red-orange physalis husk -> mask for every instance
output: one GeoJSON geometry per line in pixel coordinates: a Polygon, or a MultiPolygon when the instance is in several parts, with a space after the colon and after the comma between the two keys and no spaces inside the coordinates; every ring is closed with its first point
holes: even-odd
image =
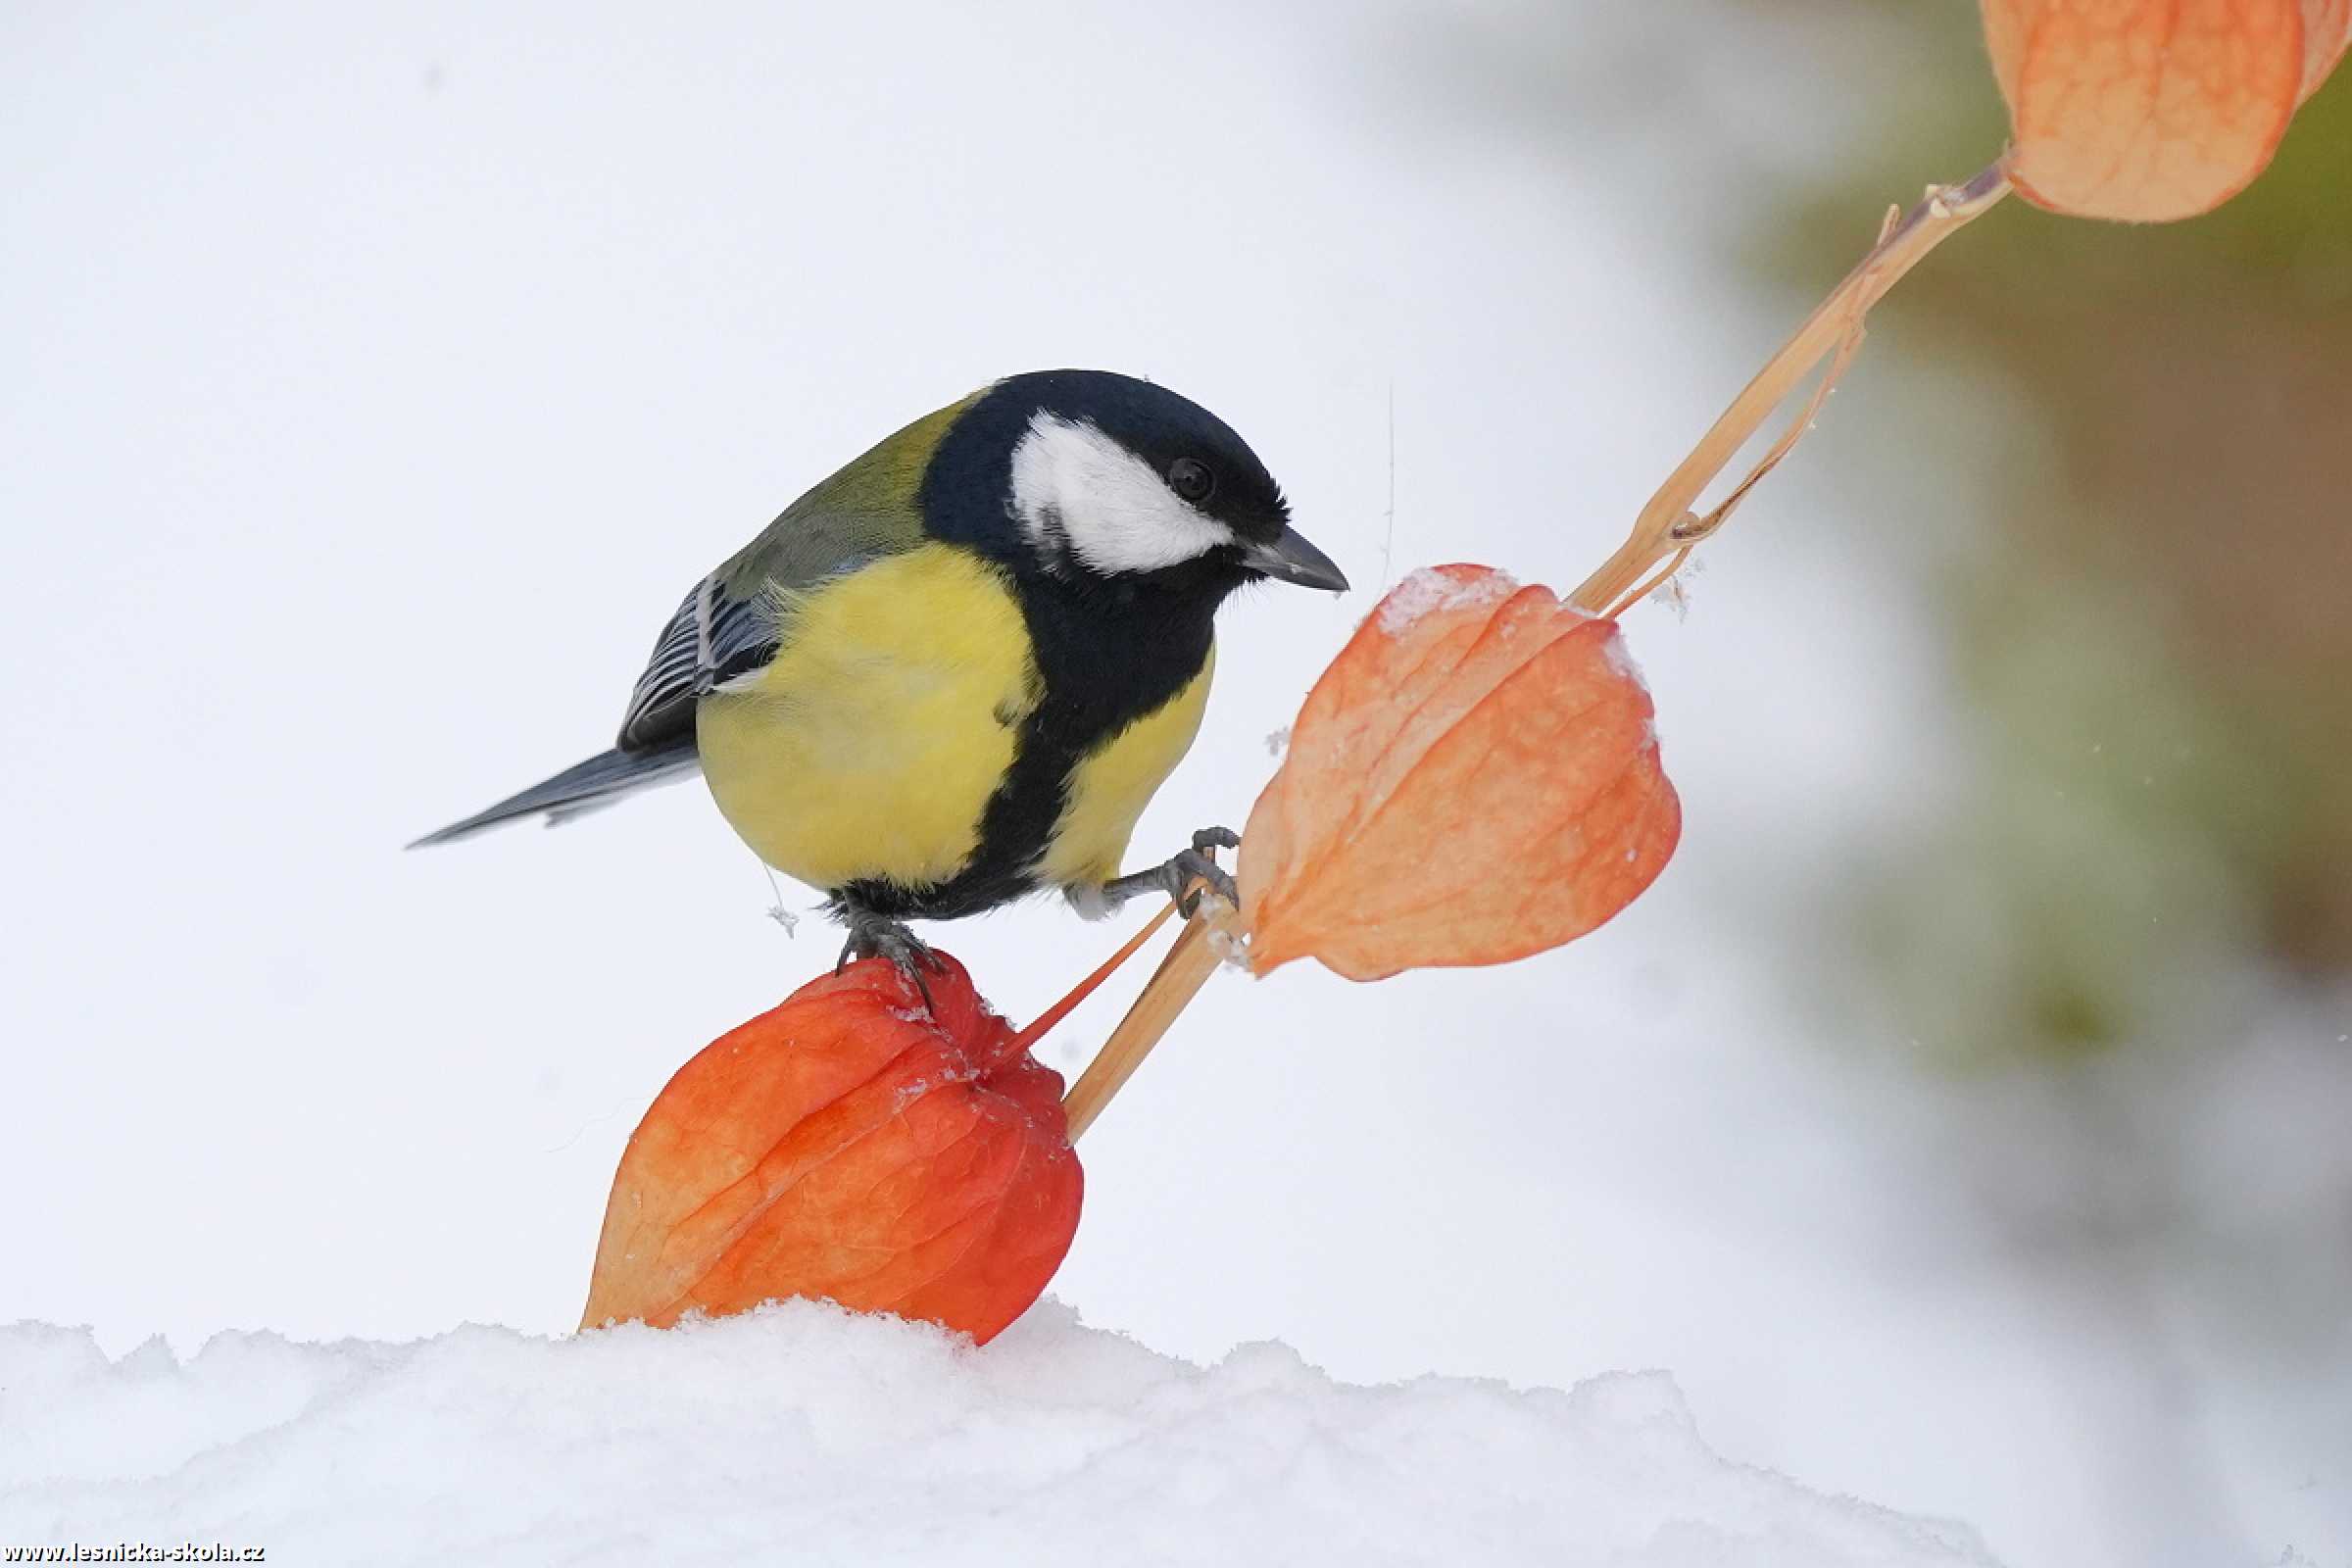
{"type": "Polygon", "coordinates": [[[1649,698],[1625,657],[1618,628],[1483,565],[1448,565],[1418,572],[1387,596],[1317,683],[1296,720],[1284,764],[1257,801],[1245,832],[1238,875],[1254,972],[1309,955],[1349,979],[1375,979],[1412,967],[1495,963],[1531,955],[1583,935],[1614,915],[1659,874],[1680,836],[1680,803],[1659,764],[1649,698]]]}
{"type": "Polygon", "coordinates": [[[2352,40],[2352,0],[1982,0],[1989,53],[2011,115],[2015,141],[2008,172],[2020,192],[2038,206],[2079,217],[2164,221],[2207,212],[2239,191],[2267,167],[2299,104],[2322,83],[2352,40]]]}
{"type": "Polygon", "coordinates": [[[778,1006],[715,1041],[675,1073],[634,1133],[614,1178],[582,1326],[638,1318],[664,1327],[692,1308],[724,1315],[783,1297],[828,1298],[850,1308],[932,1320],[986,1342],[1038,1298],[1067,1250],[1079,1217],[1083,1175],[1065,1135],[1060,1076],[1014,1047],[1013,1031],[980,1000],[962,966],[942,954],[944,968],[926,976],[933,1007],[890,962],[872,958],[804,987],[778,1006]]]}

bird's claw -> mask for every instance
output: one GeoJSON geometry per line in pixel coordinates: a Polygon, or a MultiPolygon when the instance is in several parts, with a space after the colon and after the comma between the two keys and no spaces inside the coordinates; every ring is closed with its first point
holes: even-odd
{"type": "Polygon", "coordinates": [[[1238,849],[1241,839],[1231,829],[1214,825],[1195,832],[1192,848],[1178,853],[1160,865],[1111,880],[1102,890],[1113,909],[1136,895],[1159,891],[1176,902],[1179,913],[1189,919],[1196,909],[1202,890],[1238,906],[1239,890],[1232,876],[1215,862],[1215,851],[1238,849]]]}
{"type": "Polygon", "coordinates": [[[942,971],[945,963],[929,946],[921,941],[904,922],[852,909],[847,915],[848,935],[835,967],[837,976],[853,961],[875,957],[887,958],[920,993],[927,1010],[935,1010],[924,973],[942,971]]]}
{"type": "Polygon", "coordinates": [[[1242,842],[1238,833],[1228,827],[1213,825],[1196,831],[1193,837],[1193,850],[1213,857],[1213,851],[1220,849],[1238,851],[1242,842]]]}
{"type": "Polygon", "coordinates": [[[1180,852],[1162,867],[1168,892],[1177,902],[1179,914],[1188,919],[1193,915],[1202,895],[1212,894],[1229,905],[1239,906],[1240,897],[1236,880],[1217,863],[1208,851],[1196,849],[1180,852]]]}

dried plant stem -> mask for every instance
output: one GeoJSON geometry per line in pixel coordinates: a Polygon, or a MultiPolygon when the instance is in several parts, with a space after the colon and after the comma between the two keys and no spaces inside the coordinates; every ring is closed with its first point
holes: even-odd
{"type": "Polygon", "coordinates": [[[1176,905],[1172,902],[1163,907],[1106,959],[1059,1000],[1042,1012],[1018,1033],[1008,1050],[1011,1054],[1027,1051],[1126,962],[1174,913],[1176,905]]]}
{"type": "Polygon", "coordinates": [[[1062,1102],[1070,1140],[1074,1144],[1131,1076],[1218,966],[1220,959],[1212,932],[1221,928],[1230,931],[1238,915],[1232,905],[1205,895],[1138,999],[1062,1102]]]}
{"type": "MultiPolygon", "coordinates": [[[[1997,203],[2011,188],[2003,160],[1962,184],[1932,187],[1916,207],[1884,224],[1879,241],[1756,375],[1643,508],[1627,542],[1578,589],[1571,602],[1594,613],[1615,614],[1677,571],[1697,543],[1716,530],[1751,489],[1794,448],[1861,344],[1865,315],[1893,284],[1947,236],[1997,203]],[[1691,512],[1693,504],[1746,443],[1826,359],[1829,365],[1800,415],[1723,502],[1702,516],[1691,512]]],[[[1219,899],[1204,897],[1143,992],[1063,1102],[1072,1143],[1085,1132],[1212,974],[1220,961],[1212,931],[1240,938],[1239,912],[1219,899]]],[[[1134,951],[1152,927],[1149,927],[1031,1031],[1041,1032],[1134,951]]]]}
{"type": "Polygon", "coordinates": [[[2004,159],[1961,184],[1931,187],[1923,200],[1883,231],[1879,242],[1825,299],[1741,392],[1642,509],[1627,541],[1573,594],[1571,602],[1594,613],[1612,612],[1632,601],[1635,586],[1653,587],[1681,564],[1692,547],[1717,529],[1751,487],[1793,447],[1858,346],[1865,315],[1908,270],[1950,234],[1995,205],[2011,189],[2004,159]],[[1805,413],[1724,502],[1703,516],[1690,512],[1699,496],[1772,415],[1827,358],[1832,362],[1805,413]],[[1671,556],[1672,564],[1652,577],[1653,568],[1671,556]]]}

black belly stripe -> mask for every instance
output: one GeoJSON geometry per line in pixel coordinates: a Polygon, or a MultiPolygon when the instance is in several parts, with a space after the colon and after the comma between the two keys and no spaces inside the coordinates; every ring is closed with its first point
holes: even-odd
{"type": "Polygon", "coordinates": [[[977,852],[955,878],[920,888],[873,879],[839,889],[836,899],[892,918],[956,919],[1038,891],[1034,870],[1066,808],[1068,781],[1079,762],[1139,719],[1161,708],[1199,674],[1209,657],[1217,596],[1157,591],[1153,584],[1070,583],[1055,579],[1014,580],[1042,678],[1042,698],[1021,724],[1012,764],[984,810],[977,852]]]}

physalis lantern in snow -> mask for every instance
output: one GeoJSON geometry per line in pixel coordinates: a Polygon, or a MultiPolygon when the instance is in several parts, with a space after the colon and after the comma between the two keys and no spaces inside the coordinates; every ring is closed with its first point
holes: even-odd
{"type": "Polygon", "coordinates": [[[829,1298],[851,1308],[930,1320],[987,1342],[1040,1296],[1068,1249],[1080,1215],[1083,1174],[1065,1134],[1060,1075],[1037,1063],[976,993],[962,965],[941,954],[942,968],[925,976],[931,1004],[891,962],[871,958],[805,986],[781,1004],[709,1045],[672,1077],[634,1133],[614,1177],[582,1327],[634,1318],[665,1327],[693,1308],[720,1316],[792,1295],[829,1298]]]}

